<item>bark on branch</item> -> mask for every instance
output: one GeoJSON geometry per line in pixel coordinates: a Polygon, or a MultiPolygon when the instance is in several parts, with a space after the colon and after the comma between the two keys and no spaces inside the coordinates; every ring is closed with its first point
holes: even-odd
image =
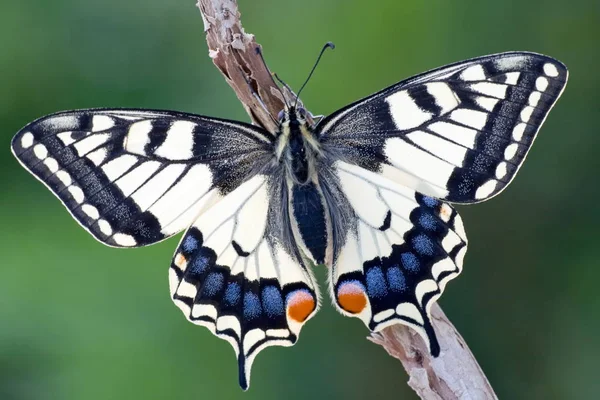
{"type": "Polygon", "coordinates": [[[372,333],[368,338],[371,342],[381,345],[390,355],[400,360],[410,377],[408,384],[422,399],[467,399],[471,400],[480,399],[497,399],[496,395],[465,341],[440,308],[436,302],[431,308],[432,324],[436,332],[441,348],[440,356],[436,358],[431,357],[425,343],[417,333],[406,326],[398,325],[393,326],[376,333],[372,333]]]}
{"type": "Polygon", "coordinates": [[[263,127],[273,133],[277,127],[274,121],[279,111],[283,108],[283,102],[277,95],[279,91],[256,49],[261,47],[255,41],[254,35],[246,33],[241,25],[237,2],[232,0],[198,0],[197,5],[201,12],[210,56],[215,64],[235,93],[254,123],[263,127]]]}
{"type": "MultiPolygon", "coordinates": [[[[408,384],[423,399],[497,399],[491,386],[465,342],[438,305],[434,304],[432,308],[432,322],[441,346],[441,355],[437,358],[431,358],[424,342],[416,333],[407,327],[398,325],[387,328],[380,332],[371,334],[367,339],[381,346],[392,356],[401,361],[409,376],[408,384]]],[[[241,24],[237,2],[233,0],[198,0],[197,5],[201,12],[210,56],[215,64],[235,93],[254,123],[272,132],[278,127],[275,122],[278,112],[284,107],[280,92],[256,49],[261,47],[255,40],[254,35],[246,33],[241,24]]]]}

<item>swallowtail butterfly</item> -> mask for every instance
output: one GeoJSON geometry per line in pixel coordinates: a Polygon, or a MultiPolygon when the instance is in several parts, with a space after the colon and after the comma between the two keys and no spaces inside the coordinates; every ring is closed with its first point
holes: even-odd
{"type": "Polygon", "coordinates": [[[62,112],[40,118],[24,127],[12,140],[12,150],[19,161],[61,200],[74,218],[99,241],[112,247],[137,247],[150,245],[186,230],[168,269],[171,298],[189,320],[232,344],[238,360],[240,385],[247,390],[254,356],[269,345],[290,346],[297,341],[301,328],[319,309],[320,294],[311,269],[314,264],[326,264],[329,272],[327,291],[341,314],[361,319],[372,332],[396,324],[408,325],[422,336],[434,357],[441,352],[430,319],[430,306],[439,298],[448,282],[460,273],[468,242],[462,220],[449,203],[470,204],[484,201],[500,193],[514,178],[545,118],[565,87],[568,74],[566,67],[554,58],[527,52],[507,52],[459,62],[412,77],[347,106],[312,125],[304,108],[288,104],[280,114],[276,132],[245,123],[177,112],[129,109],[90,109],[62,112]]]}

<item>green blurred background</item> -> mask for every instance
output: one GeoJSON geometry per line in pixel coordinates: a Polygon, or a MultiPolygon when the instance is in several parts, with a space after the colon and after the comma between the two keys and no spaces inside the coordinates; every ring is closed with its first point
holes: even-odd
{"type": "MultiPolygon", "coordinates": [[[[30,120],[59,110],[103,106],[171,109],[248,121],[246,114],[207,56],[201,17],[192,0],[131,0],[123,1],[31,0],[0,3],[0,140],[1,205],[0,210],[0,399],[235,399],[377,398],[414,399],[401,364],[365,339],[367,331],[360,321],[340,316],[327,304],[305,328],[296,347],[269,349],[256,358],[250,391],[244,395],[237,386],[236,365],[230,344],[187,322],[168,297],[167,271],[178,237],[145,249],[118,250],[99,245],[74,222],[53,195],[21,168],[9,152],[10,137],[30,120]]],[[[460,208],[471,241],[463,275],[450,284],[440,304],[472,349],[501,399],[588,399],[600,396],[597,368],[600,351],[598,225],[599,171],[598,155],[600,2],[551,0],[489,2],[316,0],[297,1],[239,0],[246,30],[255,34],[272,69],[298,89],[321,46],[327,39],[336,43],[336,50],[327,54],[302,98],[312,112],[327,114],[352,101],[419,72],[470,57],[508,50],[530,50],[557,57],[569,66],[571,77],[564,95],[550,115],[520,175],[505,193],[486,204],[460,208]]]]}

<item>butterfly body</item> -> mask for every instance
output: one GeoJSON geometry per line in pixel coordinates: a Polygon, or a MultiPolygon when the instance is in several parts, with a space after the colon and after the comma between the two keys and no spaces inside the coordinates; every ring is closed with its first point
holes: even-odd
{"type": "Polygon", "coordinates": [[[268,345],[291,346],[296,342],[303,324],[318,311],[320,295],[310,264],[326,264],[329,276],[327,291],[341,314],[359,318],[373,332],[395,324],[406,324],[422,336],[434,357],[442,351],[430,319],[430,307],[441,295],[447,283],[461,272],[468,242],[462,220],[448,202],[466,204],[481,202],[499,194],[514,178],[545,119],[566,85],[568,72],[563,64],[552,58],[529,52],[510,52],[481,57],[445,66],[410,78],[345,107],[313,125],[303,109],[289,106],[281,113],[277,133],[244,123],[169,111],[108,109],[69,111],[47,116],[25,126],[11,141],[16,158],[61,200],[75,219],[99,241],[114,247],[148,246],[186,229],[168,269],[171,298],[190,322],[203,326],[232,345],[238,360],[240,384],[246,390],[254,357],[268,345]]]}

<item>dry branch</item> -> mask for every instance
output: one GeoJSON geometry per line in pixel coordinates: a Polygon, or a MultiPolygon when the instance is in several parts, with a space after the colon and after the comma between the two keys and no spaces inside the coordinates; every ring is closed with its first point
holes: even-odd
{"type": "Polygon", "coordinates": [[[263,127],[272,133],[277,129],[274,119],[283,107],[283,102],[276,95],[279,91],[256,49],[260,47],[256,42],[253,35],[246,33],[241,25],[239,12],[236,1],[230,0],[199,0],[197,4],[202,14],[209,52],[214,64],[221,72],[238,97],[242,104],[254,123],[263,127]]]}
{"type": "MultiPolygon", "coordinates": [[[[408,383],[422,399],[496,399],[494,392],[466,343],[447,318],[438,305],[432,307],[432,322],[441,346],[441,355],[437,358],[431,358],[424,342],[415,332],[404,326],[398,325],[387,328],[380,332],[371,334],[368,340],[380,345],[392,356],[400,360],[410,377],[408,383]]],[[[255,124],[259,125],[272,132],[277,128],[275,121],[278,113],[283,107],[280,93],[273,79],[256,50],[260,45],[256,43],[254,36],[245,32],[241,25],[237,2],[233,0],[198,0],[197,5],[201,12],[209,50],[209,55],[234,91],[255,124]]]]}
{"type": "Polygon", "coordinates": [[[426,344],[416,332],[405,326],[397,325],[385,329],[380,332],[373,333],[367,338],[372,342],[380,345],[392,356],[400,360],[410,377],[408,384],[423,399],[497,399],[496,395],[465,341],[437,304],[433,304],[431,311],[433,327],[436,331],[441,347],[441,355],[436,358],[430,357],[426,344]]]}

